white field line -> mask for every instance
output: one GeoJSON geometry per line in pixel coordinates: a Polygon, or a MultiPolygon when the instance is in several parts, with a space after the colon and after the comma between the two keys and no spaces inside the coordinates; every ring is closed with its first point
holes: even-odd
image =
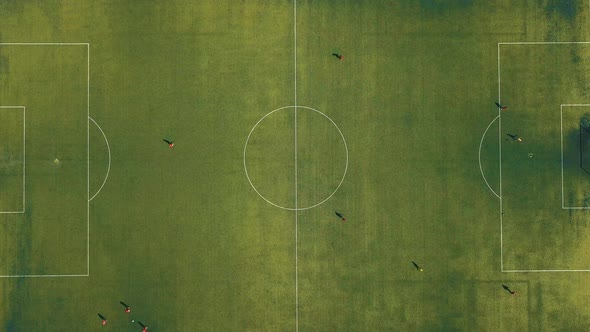
{"type": "Polygon", "coordinates": [[[0,45],[14,45],[35,46],[48,46],[52,45],[71,46],[80,46],[84,45],[88,46],[90,44],[88,43],[80,43],[60,42],[51,43],[35,42],[3,42],[5,43],[0,43],[0,45]]]}
{"type": "Polygon", "coordinates": [[[294,105],[296,108],[297,104],[297,12],[296,8],[297,4],[297,1],[295,0],[293,5],[294,21],[294,105]]]}
{"type": "MultiPolygon", "coordinates": [[[[498,109],[498,116],[499,122],[498,129],[499,151],[499,175],[500,179],[499,184],[500,225],[500,245],[501,271],[503,271],[503,215],[502,186],[502,144],[501,113],[501,109],[498,109]]],[[[501,103],[501,72],[500,49],[500,43],[498,43],[497,50],[498,79],[498,103],[502,104],[501,103]]]]}
{"type": "Polygon", "coordinates": [[[23,107],[23,196],[22,213],[24,213],[26,209],[26,109],[27,108],[23,107]]]}
{"type": "Polygon", "coordinates": [[[253,190],[264,200],[268,203],[274,206],[285,210],[298,211],[307,210],[318,206],[324,203],[332,197],[338,190],[341,186],[347,173],[349,161],[349,153],[347,144],[343,133],[333,120],[325,114],[313,108],[305,106],[296,106],[293,105],[289,106],[284,106],[270,112],[261,118],[253,127],[248,135],[244,146],[243,155],[243,164],[246,177],[253,190]],[[248,144],[253,132],[260,123],[267,117],[276,112],[283,110],[288,108],[300,108],[313,111],[323,116],[334,125],[341,137],[345,148],[346,160],[345,169],[342,177],[335,190],[327,197],[323,200],[313,205],[305,207],[285,207],[274,203],[262,195],[254,185],[249,175],[247,167],[246,158],[248,144]]]}
{"type": "Polygon", "coordinates": [[[95,124],[102,134],[107,146],[108,152],[108,166],[106,175],[102,183],[102,184],[98,190],[89,200],[91,201],[97,196],[104,186],[108,179],[111,167],[111,151],[109,143],[107,138],[103,130],[102,129],[93,118],[89,117],[90,120],[95,124]]]}
{"type": "Polygon", "coordinates": [[[500,198],[500,196],[492,189],[487,180],[484,174],[481,162],[481,151],[483,142],[487,132],[491,126],[499,117],[498,115],[497,117],[492,120],[484,132],[481,139],[479,147],[478,159],[479,163],[480,172],[486,184],[492,193],[498,198],[500,198]]]}
{"type": "MultiPolygon", "coordinates": [[[[87,205],[87,275],[91,274],[90,273],[90,216],[89,212],[90,200],[90,133],[89,135],[90,122],[91,121],[87,120],[87,200],[88,198],[87,205]]],[[[90,118],[89,108],[90,102],[90,44],[86,42],[87,50],[87,116],[89,120],[90,118]]]]}
{"type": "Polygon", "coordinates": [[[291,208],[282,206],[275,203],[271,201],[262,195],[254,185],[249,175],[247,167],[246,158],[248,144],[253,132],[260,123],[267,117],[276,112],[289,108],[292,108],[296,106],[284,106],[274,110],[270,112],[265,115],[260,119],[258,121],[252,128],[247,138],[244,146],[243,159],[244,170],[248,181],[253,189],[258,195],[260,197],[268,203],[276,207],[286,210],[291,210],[296,211],[296,208],[291,208]]]}
{"type": "Polygon", "coordinates": [[[294,175],[295,179],[295,252],[295,331],[298,332],[299,305],[298,298],[298,210],[298,171],[297,148],[297,8],[297,1],[294,0],[293,8],[294,30],[294,107],[294,145],[295,153],[294,151],[295,173],[294,175]]]}
{"type": "Polygon", "coordinates": [[[590,44],[590,41],[554,41],[552,42],[499,42],[498,45],[546,45],[565,44],[590,44]]]}
{"type": "Polygon", "coordinates": [[[501,272],[512,273],[531,273],[550,272],[590,272],[590,270],[582,269],[566,270],[554,269],[556,270],[550,269],[540,269],[538,270],[504,270],[501,272]]]}
{"type": "Polygon", "coordinates": [[[561,190],[562,206],[562,210],[565,206],[564,185],[564,165],[563,144],[563,105],[560,105],[560,134],[561,154],[561,190]]]}
{"type": "Polygon", "coordinates": [[[50,275],[52,274],[42,275],[32,275],[24,274],[22,275],[0,275],[0,278],[43,278],[64,277],[87,277],[90,275],[86,274],[64,274],[62,275],[58,274],[50,275]]]}
{"type": "MultiPolygon", "coordinates": [[[[502,155],[501,150],[501,118],[500,116],[499,125],[500,158],[500,225],[501,233],[500,231],[501,253],[501,272],[512,273],[531,273],[554,272],[590,272],[590,270],[579,269],[573,270],[548,269],[528,270],[503,270],[503,233],[502,228],[503,218],[502,211],[503,213],[502,202],[502,176],[501,159],[502,155]]],[[[498,96],[498,102],[501,103],[501,91],[500,58],[500,45],[542,45],[565,44],[590,44],[590,42],[499,42],[498,45],[498,96]]],[[[561,107],[566,106],[590,106],[590,104],[562,104],[561,107]]],[[[564,209],[590,209],[590,207],[561,207],[564,209]]],[[[563,150],[562,152],[562,201],[563,199],[563,150]]],[[[563,141],[562,143],[562,151],[563,149],[563,141]]]]}
{"type": "Polygon", "coordinates": [[[345,148],[346,156],[345,171],[344,169],[343,175],[338,185],[334,191],[330,195],[320,202],[308,207],[302,208],[297,208],[298,211],[310,209],[320,205],[327,201],[338,191],[342,184],[346,176],[348,168],[349,160],[349,155],[348,146],[344,136],[340,129],[332,119],[322,112],[310,107],[304,106],[297,106],[297,108],[308,109],[306,110],[311,110],[323,116],[332,123],[339,133],[342,139],[345,148]]]}
{"type": "MultiPolygon", "coordinates": [[[[0,46],[16,45],[27,46],[49,46],[53,45],[70,46],[87,46],[87,115],[90,119],[89,112],[90,90],[90,43],[80,43],[58,42],[49,43],[45,42],[6,42],[4,43],[0,43],[0,46]]],[[[0,275],[0,278],[29,278],[40,277],[38,278],[47,277],[89,277],[89,267],[90,263],[89,248],[90,243],[89,238],[90,231],[89,224],[89,206],[90,202],[88,199],[87,206],[87,274],[58,274],[36,275],[28,275],[24,274],[18,275],[0,275]]],[[[90,160],[89,151],[89,119],[87,125],[87,197],[90,198],[89,185],[89,164],[90,160]]],[[[24,207],[22,212],[0,212],[1,213],[24,213],[24,207]]],[[[5,108],[8,106],[0,106],[0,108],[5,108]]],[[[24,106],[17,106],[24,108],[24,106]]]]}

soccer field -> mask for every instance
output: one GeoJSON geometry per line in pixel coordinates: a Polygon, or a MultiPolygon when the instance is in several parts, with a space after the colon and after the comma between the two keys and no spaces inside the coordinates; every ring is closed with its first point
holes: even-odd
{"type": "Polygon", "coordinates": [[[590,324],[590,190],[590,131],[579,127],[585,117],[590,118],[590,4],[587,0],[462,1],[430,0],[294,0],[76,1],[0,1],[0,331],[163,331],[587,331],[590,324]]]}

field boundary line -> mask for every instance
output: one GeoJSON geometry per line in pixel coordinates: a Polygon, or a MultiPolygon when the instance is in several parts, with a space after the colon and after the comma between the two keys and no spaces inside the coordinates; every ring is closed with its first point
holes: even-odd
{"type": "Polygon", "coordinates": [[[497,117],[492,120],[484,132],[481,139],[479,147],[478,159],[479,163],[480,172],[487,186],[494,195],[500,200],[500,196],[492,189],[487,180],[484,174],[481,161],[481,151],[484,139],[487,133],[487,132],[491,126],[499,117],[499,114],[497,117]]]}
{"type": "Polygon", "coordinates": [[[98,190],[89,200],[90,201],[91,201],[97,196],[104,186],[109,176],[111,167],[111,151],[110,147],[109,142],[103,130],[102,129],[95,120],[91,117],[88,118],[95,124],[102,134],[106,143],[108,151],[108,166],[106,175],[102,183],[102,184],[98,190]]]}

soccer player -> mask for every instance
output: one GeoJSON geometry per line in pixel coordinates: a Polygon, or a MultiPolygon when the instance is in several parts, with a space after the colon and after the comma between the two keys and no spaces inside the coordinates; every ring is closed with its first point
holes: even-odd
{"type": "Polygon", "coordinates": [[[502,110],[505,110],[509,107],[505,106],[504,106],[500,104],[497,102],[495,102],[496,106],[502,110]]]}
{"type": "Polygon", "coordinates": [[[514,141],[521,142],[522,142],[522,138],[517,135],[519,134],[509,134],[508,132],[507,136],[511,137],[513,139],[513,143],[514,141]]]}
{"type": "Polygon", "coordinates": [[[142,322],[138,321],[137,323],[143,328],[142,331],[143,332],[147,332],[148,327],[143,324],[142,322]]]}
{"type": "Polygon", "coordinates": [[[99,313],[98,314],[98,315],[102,322],[102,325],[106,325],[107,324],[107,320],[106,317],[105,317],[99,313]]]}
{"type": "Polygon", "coordinates": [[[126,313],[130,313],[131,309],[130,309],[129,305],[128,305],[125,303],[121,301],[120,300],[120,304],[121,304],[125,307],[124,312],[126,313]]]}
{"type": "Polygon", "coordinates": [[[339,59],[337,60],[343,60],[343,55],[336,53],[331,54],[336,57],[337,58],[339,59]]]}
{"type": "Polygon", "coordinates": [[[345,219],[342,214],[336,211],[335,210],[335,214],[344,222],[346,221],[346,217],[345,219]]]}
{"type": "Polygon", "coordinates": [[[502,284],[502,287],[512,295],[516,295],[516,292],[511,290],[508,286],[502,284]]]}
{"type": "Polygon", "coordinates": [[[166,139],[163,139],[163,141],[167,143],[170,149],[171,147],[171,150],[174,146],[174,143],[166,139]]]}
{"type": "Polygon", "coordinates": [[[419,272],[423,272],[423,270],[416,262],[412,261],[412,263],[419,272]]]}

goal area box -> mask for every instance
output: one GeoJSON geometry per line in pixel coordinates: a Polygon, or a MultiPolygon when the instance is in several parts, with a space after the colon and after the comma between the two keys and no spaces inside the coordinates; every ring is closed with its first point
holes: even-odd
{"type": "MultiPolygon", "coordinates": [[[[23,105],[23,116],[12,121],[20,120],[21,132],[11,128],[5,133],[0,130],[0,182],[11,178],[1,171],[3,149],[7,151],[7,160],[20,158],[16,146],[23,151],[19,164],[22,168],[23,184],[6,186],[6,190],[14,191],[11,195],[22,195],[22,213],[5,213],[0,215],[0,277],[73,276],[88,275],[89,263],[89,57],[89,43],[0,43],[0,105],[23,105]]],[[[9,110],[0,109],[0,119],[4,119],[2,113],[9,110]]],[[[16,122],[10,127],[16,127],[16,122]]]]}

